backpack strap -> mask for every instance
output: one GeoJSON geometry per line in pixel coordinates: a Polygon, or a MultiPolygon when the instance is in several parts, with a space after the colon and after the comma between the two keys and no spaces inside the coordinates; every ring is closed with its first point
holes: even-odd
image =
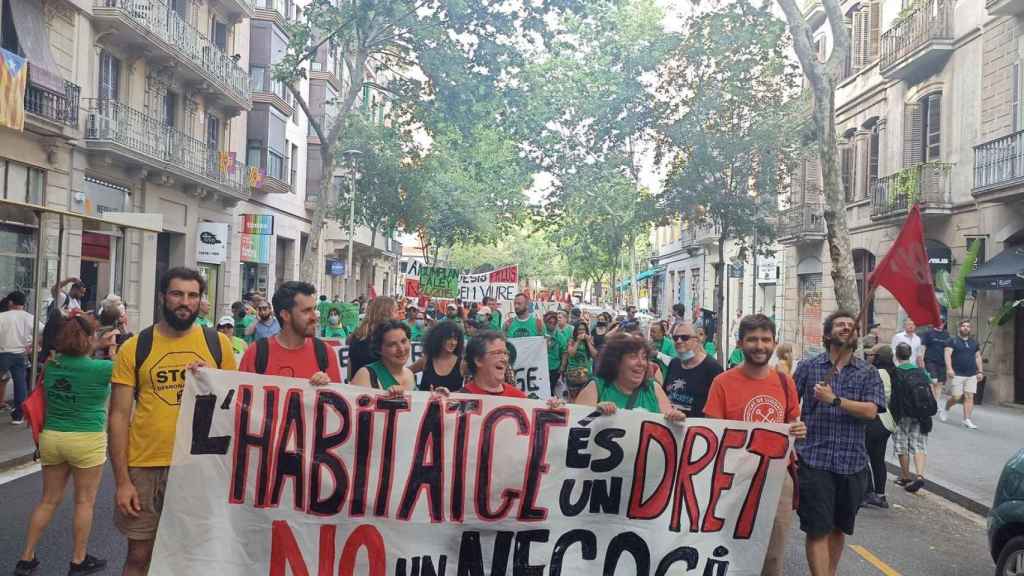
{"type": "Polygon", "coordinates": [[[371,388],[376,389],[380,389],[381,387],[376,372],[368,366],[366,367],[370,380],[371,388]]]}
{"type": "Polygon", "coordinates": [[[319,339],[320,338],[313,337],[314,350],[319,371],[326,373],[329,367],[328,360],[328,349],[326,343],[319,339]]]}
{"type": "Polygon", "coordinates": [[[139,397],[139,386],[140,372],[143,364],[149,355],[152,349],[154,336],[153,333],[154,327],[151,325],[140,332],[137,338],[135,353],[134,380],[135,383],[134,390],[136,401],[139,397]]]}
{"type": "Polygon", "coordinates": [[[255,342],[256,348],[255,368],[257,374],[265,374],[268,366],[269,358],[269,343],[267,338],[261,338],[255,342]]]}
{"type": "Polygon", "coordinates": [[[220,370],[223,366],[223,351],[221,345],[219,334],[214,327],[204,326],[202,328],[207,347],[214,361],[215,366],[220,370]]]}
{"type": "Polygon", "coordinates": [[[776,370],[776,373],[779,380],[780,386],[782,389],[784,400],[784,406],[783,421],[784,423],[788,422],[789,401],[788,390],[786,383],[786,379],[784,374],[780,370],[776,370]]]}

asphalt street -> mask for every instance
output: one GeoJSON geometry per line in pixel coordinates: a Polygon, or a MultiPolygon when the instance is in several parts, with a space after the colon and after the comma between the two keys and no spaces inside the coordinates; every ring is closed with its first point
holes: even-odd
{"type": "MultiPolygon", "coordinates": [[[[865,509],[860,514],[855,535],[848,540],[839,573],[844,576],[986,576],[994,573],[993,563],[987,552],[984,518],[923,491],[911,496],[894,485],[890,485],[889,495],[892,506],[889,510],[865,509]]],[[[0,524],[0,575],[10,573],[20,553],[29,516],[41,493],[41,477],[35,464],[0,472],[0,508],[3,520],[0,524]]],[[[119,575],[126,544],[112,524],[113,481],[108,468],[97,503],[90,552],[111,560],[111,566],[100,574],[119,575]]],[[[71,495],[69,491],[53,523],[43,538],[37,553],[42,562],[38,576],[66,575],[71,547],[71,495]]],[[[800,576],[809,574],[804,560],[803,539],[795,523],[788,546],[785,575],[800,576]]]]}

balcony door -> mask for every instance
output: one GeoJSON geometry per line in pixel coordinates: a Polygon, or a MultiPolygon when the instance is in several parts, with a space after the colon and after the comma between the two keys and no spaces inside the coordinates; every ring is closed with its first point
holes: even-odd
{"type": "Polygon", "coordinates": [[[121,61],[106,50],[101,50],[99,57],[99,70],[97,100],[94,115],[91,119],[89,129],[93,136],[102,139],[116,139],[119,95],[120,93],[121,61]]]}

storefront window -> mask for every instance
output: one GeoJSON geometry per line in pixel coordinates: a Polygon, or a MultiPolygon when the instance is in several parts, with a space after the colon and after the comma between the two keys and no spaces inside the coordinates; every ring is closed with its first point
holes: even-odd
{"type": "Polygon", "coordinates": [[[128,212],[129,201],[129,192],[127,188],[86,176],[84,183],[82,200],[73,202],[72,209],[77,212],[92,216],[101,216],[107,212],[128,212]]]}
{"type": "Polygon", "coordinates": [[[5,295],[13,291],[21,291],[27,295],[30,309],[34,309],[35,297],[33,287],[33,276],[36,253],[35,238],[35,231],[29,228],[24,228],[7,224],[0,224],[0,294],[5,295]]]}
{"type": "Polygon", "coordinates": [[[24,203],[43,205],[43,194],[45,186],[45,174],[42,170],[14,162],[3,160],[0,164],[0,182],[3,188],[3,198],[24,203]]]}

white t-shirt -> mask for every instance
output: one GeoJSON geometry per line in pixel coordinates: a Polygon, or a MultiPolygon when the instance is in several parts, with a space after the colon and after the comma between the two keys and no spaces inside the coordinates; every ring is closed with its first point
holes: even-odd
{"type": "Polygon", "coordinates": [[[34,319],[33,315],[21,309],[16,309],[0,313],[0,352],[7,353],[26,353],[26,349],[32,342],[34,319]]]}
{"type": "Polygon", "coordinates": [[[69,312],[70,310],[81,309],[81,305],[79,300],[70,296],[64,292],[60,291],[57,298],[57,307],[63,312],[69,312]],[[67,301],[67,305],[65,307],[65,301],[67,301]]]}
{"type": "Polygon", "coordinates": [[[905,331],[896,334],[892,339],[891,344],[894,355],[896,346],[901,343],[905,343],[911,347],[911,356],[909,360],[912,363],[917,364],[917,360],[921,351],[922,345],[920,337],[916,334],[908,336],[905,331]]]}

